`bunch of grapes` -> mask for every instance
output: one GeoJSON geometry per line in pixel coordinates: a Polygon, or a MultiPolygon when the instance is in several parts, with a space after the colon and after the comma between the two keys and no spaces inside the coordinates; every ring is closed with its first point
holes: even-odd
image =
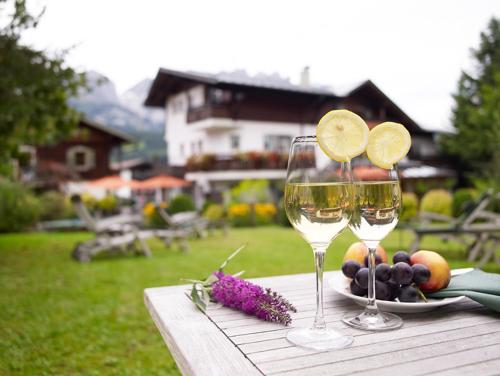
{"type": "MultiPolygon", "coordinates": [[[[419,289],[419,285],[428,281],[431,275],[431,273],[427,266],[420,264],[411,264],[410,260],[410,256],[407,252],[399,251],[393,255],[393,266],[382,262],[381,258],[377,255],[375,259],[376,266],[375,273],[375,289],[376,299],[381,300],[396,300],[402,302],[417,302],[420,296],[425,298],[419,289]]],[[[368,285],[368,256],[366,256],[363,265],[353,260],[346,261],[342,266],[342,271],[345,276],[352,279],[350,286],[351,293],[358,296],[363,296],[367,295],[368,285]]]]}

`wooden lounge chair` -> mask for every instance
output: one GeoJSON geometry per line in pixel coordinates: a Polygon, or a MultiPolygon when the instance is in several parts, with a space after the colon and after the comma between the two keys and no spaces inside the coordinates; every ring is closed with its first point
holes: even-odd
{"type": "Polygon", "coordinates": [[[83,203],[79,195],[73,195],[71,200],[79,218],[83,221],[87,230],[95,233],[95,238],[85,242],[77,244],[72,253],[72,257],[78,261],[83,262],[89,262],[93,256],[104,251],[111,252],[127,252],[132,251],[137,254],[141,254],[147,257],[151,257],[151,251],[145,239],[156,237],[162,240],[168,248],[175,241],[179,243],[179,246],[182,251],[187,251],[189,248],[187,241],[188,232],[180,230],[146,230],[139,228],[143,221],[142,215],[126,214],[122,214],[102,219],[97,219],[93,217],[83,203]]]}
{"type": "Polygon", "coordinates": [[[498,237],[500,234],[500,215],[487,210],[487,208],[493,200],[500,199],[500,193],[495,194],[490,190],[479,197],[475,202],[468,206],[463,214],[459,218],[454,218],[433,213],[420,213],[421,225],[411,228],[415,234],[415,238],[410,247],[410,252],[414,252],[419,249],[420,243],[425,236],[432,235],[439,236],[447,240],[453,240],[463,243],[468,249],[468,261],[473,262],[482,254],[480,265],[484,265],[491,257],[495,256],[495,251],[499,244],[498,237]],[[442,224],[432,224],[433,221],[438,221],[442,224]]]}
{"type": "Polygon", "coordinates": [[[198,238],[205,238],[207,235],[207,230],[209,223],[206,219],[200,217],[198,213],[194,211],[185,212],[181,212],[173,215],[169,215],[165,209],[158,205],[157,204],[157,209],[159,214],[166,224],[169,229],[176,231],[186,231],[189,235],[193,235],[198,238]]]}

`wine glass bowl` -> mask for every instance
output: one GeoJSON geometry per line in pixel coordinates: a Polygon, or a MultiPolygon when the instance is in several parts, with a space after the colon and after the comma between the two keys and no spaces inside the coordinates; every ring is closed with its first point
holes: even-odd
{"type": "Polygon", "coordinates": [[[353,166],[353,212],[349,226],[351,230],[367,247],[369,251],[368,303],[364,311],[358,314],[348,314],[343,318],[343,322],[358,329],[378,331],[395,329],[401,327],[403,322],[398,316],[388,313],[382,313],[377,308],[375,292],[375,254],[378,244],[394,229],[398,222],[401,205],[401,191],[396,166],[389,169],[380,168],[374,165],[366,158],[360,158],[353,166]]]}
{"type": "Polygon", "coordinates": [[[352,336],[347,336],[327,328],[323,313],[323,268],[326,251],[331,243],[348,224],[351,216],[352,198],[349,164],[334,161],[327,157],[320,148],[315,136],[305,136],[295,138],[291,146],[287,172],[287,179],[285,189],[285,210],[292,225],[312,248],[314,254],[316,271],[316,302],[317,308],[314,322],[311,328],[292,328],[287,335],[287,339],[296,345],[316,350],[327,350],[343,348],[351,344],[353,340],[352,336]]]}

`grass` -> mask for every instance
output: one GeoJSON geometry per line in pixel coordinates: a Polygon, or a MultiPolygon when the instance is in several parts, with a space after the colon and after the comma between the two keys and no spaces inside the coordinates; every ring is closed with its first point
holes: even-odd
{"type": "MultiPolygon", "coordinates": [[[[201,278],[216,268],[228,254],[245,242],[249,245],[230,265],[229,271],[246,270],[245,277],[252,277],[309,272],[313,271],[312,255],[306,244],[292,229],[277,227],[266,227],[255,229],[233,229],[227,237],[218,234],[205,240],[192,240],[190,254],[183,254],[174,249],[166,250],[158,240],[151,240],[154,257],[147,259],[142,257],[128,256],[101,258],[89,264],[79,264],[71,260],[69,255],[75,243],[92,237],[87,233],[52,233],[8,234],[0,236],[0,369],[0,375],[179,375],[178,370],[145,308],[142,299],[142,290],[147,287],[179,284],[181,278],[201,278]]],[[[439,251],[449,260],[452,267],[469,266],[464,260],[464,251],[459,244],[441,242],[437,239],[429,238],[422,244],[425,248],[439,251]]],[[[345,249],[355,240],[352,234],[345,232],[332,245],[327,255],[326,270],[338,269],[345,249]]],[[[382,244],[391,253],[408,245],[412,235],[402,231],[394,231],[382,244]]],[[[488,265],[487,269],[500,271],[495,265],[488,265]]]]}

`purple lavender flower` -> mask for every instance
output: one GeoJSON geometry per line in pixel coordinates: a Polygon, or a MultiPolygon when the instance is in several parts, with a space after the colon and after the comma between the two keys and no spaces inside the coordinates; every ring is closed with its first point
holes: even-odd
{"type": "Polygon", "coordinates": [[[270,289],[266,289],[234,276],[219,271],[213,274],[220,280],[213,283],[211,293],[212,298],[225,306],[233,308],[267,321],[278,322],[288,326],[291,322],[291,318],[288,311],[296,312],[295,307],[283,297],[270,289]]]}

